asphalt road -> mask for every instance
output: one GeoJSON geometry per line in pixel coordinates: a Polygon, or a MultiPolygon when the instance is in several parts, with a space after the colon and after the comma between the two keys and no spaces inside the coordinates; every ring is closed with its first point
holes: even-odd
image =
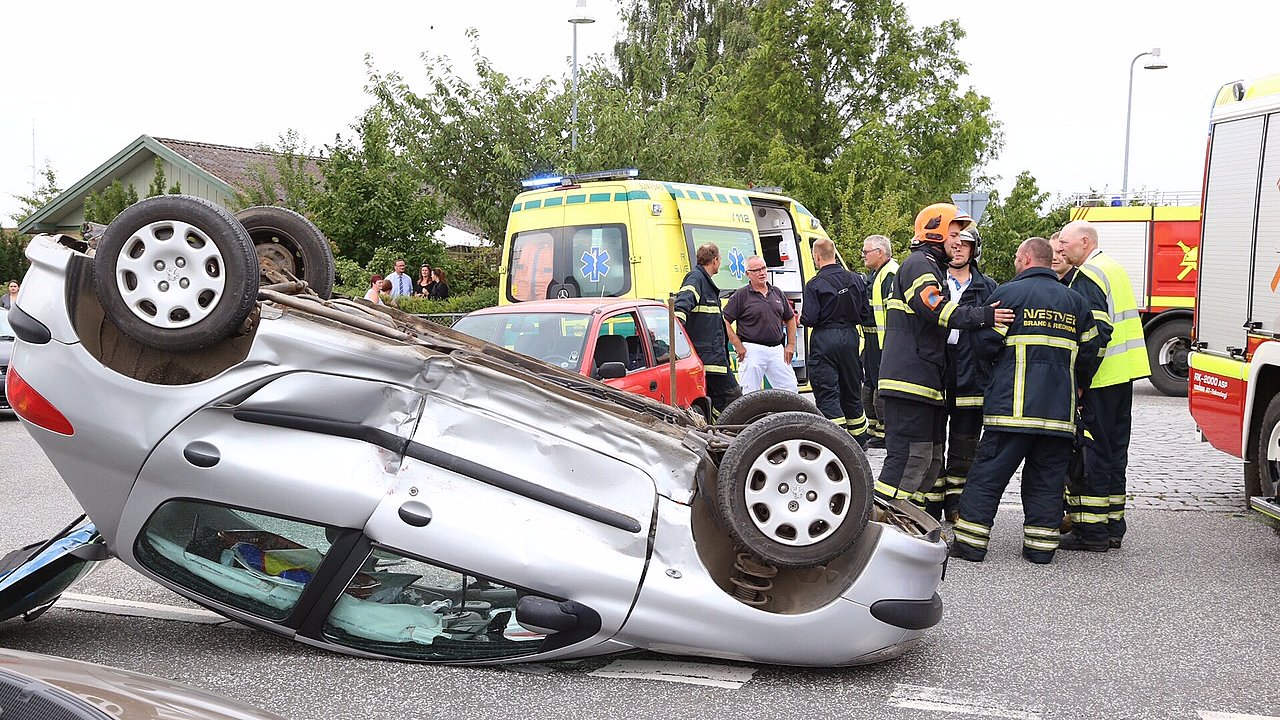
{"type": "MultiPolygon", "coordinates": [[[[946,608],[942,623],[909,655],[874,667],[832,670],[793,669],[643,653],[611,658],[504,668],[455,668],[355,659],[316,650],[228,623],[205,624],[56,607],[32,624],[13,620],[0,624],[0,645],[106,663],[170,678],[265,707],[290,718],[484,717],[489,718],[815,718],[1191,718],[1227,720],[1280,716],[1280,688],[1275,681],[1276,658],[1280,656],[1280,533],[1241,510],[1239,463],[1197,441],[1185,400],[1160,397],[1144,383],[1135,389],[1135,438],[1131,464],[1130,533],[1122,550],[1101,555],[1061,553],[1051,566],[1033,566],[1019,558],[1021,512],[1012,493],[1001,510],[986,564],[952,563],[942,589],[946,608]]],[[[18,422],[0,421],[0,551],[49,535],[79,513],[73,498],[18,422]]],[[[75,590],[79,595],[184,608],[196,620],[195,607],[114,561],[75,590]]],[[[882,450],[870,456],[878,467],[882,450]]]]}

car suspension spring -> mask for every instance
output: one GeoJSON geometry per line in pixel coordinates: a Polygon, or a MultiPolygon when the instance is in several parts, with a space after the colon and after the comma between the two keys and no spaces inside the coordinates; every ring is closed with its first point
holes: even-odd
{"type": "Polygon", "coordinates": [[[773,588],[772,579],[779,573],[776,567],[748,553],[738,553],[734,565],[734,573],[729,580],[736,586],[733,596],[745,604],[756,607],[769,603],[770,597],[767,593],[773,588]]]}

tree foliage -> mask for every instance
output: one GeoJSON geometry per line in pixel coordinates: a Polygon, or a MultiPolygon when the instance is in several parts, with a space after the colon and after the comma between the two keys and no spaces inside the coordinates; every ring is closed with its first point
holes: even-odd
{"type": "Polygon", "coordinates": [[[325,190],[315,195],[312,216],[317,225],[338,248],[341,254],[360,264],[367,263],[379,248],[389,248],[393,254],[416,261],[438,255],[440,248],[433,236],[442,228],[444,212],[442,205],[428,189],[422,169],[391,141],[389,118],[381,108],[376,107],[369,110],[354,127],[355,137],[349,140],[339,136],[327,150],[328,158],[321,166],[325,190]]]}
{"type": "Polygon", "coordinates": [[[33,188],[30,195],[14,195],[21,205],[18,211],[10,215],[11,220],[20,225],[59,195],[63,191],[59,188],[56,174],[48,160],[40,173],[43,184],[33,188]]]}
{"type": "Polygon", "coordinates": [[[1035,236],[1048,238],[1069,220],[1069,209],[1064,203],[1046,210],[1049,194],[1040,190],[1034,177],[1026,170],[1017,176],[1014,185],[1006,198],[1001,198],[998,192],[992,191],[991,200],[979,229],[983,241],[982,262],[983,271],[1002,283],[1015,276],[1013,258],[1018,246],[1023,240],[1035,236]]]}
{"type": "Polygon", "coordinates": [[[89,222],[108,224],[125,209],[140,200],[135,187],[131,184],[125,187],[121,180],[117,179],[101,192],[91,191],[84,201],[85,220],[89,222]]]}
{"type": "Polygon", "coordinates": [[[251,164],[249,169],[253,176],[250,184],[237,186],[230,204],[237,211],[249,207],[264,205],[274,205],[286,207],[304,215],[308,214],[320,189],[316,168],[316,151],[308,146],[299,132],[290,128],[279,138],[275,148],[265,144],[257,146],[259,150],[271,153],[270,159],[251,164]]]}
{"type": "Polygon", "coordinates": [[[158,155],[154,162],[154,170],[153,179],[148,188],[147,197],[153,197],[166,194],[181,194],[181,188],[180,182],[176,182],[166,190],[166,178],[163,161],[158,155]]]}

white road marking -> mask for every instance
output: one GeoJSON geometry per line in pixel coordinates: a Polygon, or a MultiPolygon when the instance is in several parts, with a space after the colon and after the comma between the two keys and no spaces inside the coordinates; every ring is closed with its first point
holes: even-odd
{"type": "Polygon", "coordinates": [[[1280,720],[1280,719],[1272,716],[1268,716],[1222,712],[1199,710],[1197,712],[1201,720],[1280,720]]]}
{"type": "Polygon", "coordinates": [[[949,689],[902,684],[897,684],[888,702],[891,706],[914,709],[1020,720],[1042,720],[1042,714],[1037,708],[1009,708],[1001,707],[990,700],[975,693],[949,689]]]}
{"type": "Polygon", "coordinates": [[[595,677],[650,680],[674,682],[731,689],[739,689],[754,676],[755,668],[701,663],[666,661],[654,661],[619,659],[602,668],[593,671],[588,674],[595,677]]]}
{"type": "Polygon", "coordinates": [[[56,607],[109,614],[167,620],[209,625],[226,623],[230,627],[245,627],[227,618],[202,608],[190,608],[154,603],[74,593],[64,593],[58,601],[56,607]]]}

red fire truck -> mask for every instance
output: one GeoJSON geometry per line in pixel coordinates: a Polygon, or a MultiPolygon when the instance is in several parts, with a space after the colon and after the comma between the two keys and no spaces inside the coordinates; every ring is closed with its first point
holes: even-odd
{"type": "Polygon", "coordinates": [[[1093,194],[1073,196],[1071,220],[1088,219],[1098,231],[1100,247],[1123,266],[1129,275],[1142,321],[1152,373],[1151,382],[1159,391],[1170,396],[1186,396],[1188,391],[1188,352],[1190,347],[1200,242],[1200,215],[1199,192],[1187,193],[1138,193],[1126,198],[1115,198],[1093,194]]]}
{"type": "Polygon", "coordinates": [[[1249,83],[1229,82],[1218,93],[1211,116],[1204,191],[1201,254],[1207,271],[1200,274],[1192,352],[1190,356],[1190,409],[1203,437],[1217,448],[1243,459],[1246,498],[1253,509],[1280,521],[1280,357],[1280,74],[1249,83]]]}

